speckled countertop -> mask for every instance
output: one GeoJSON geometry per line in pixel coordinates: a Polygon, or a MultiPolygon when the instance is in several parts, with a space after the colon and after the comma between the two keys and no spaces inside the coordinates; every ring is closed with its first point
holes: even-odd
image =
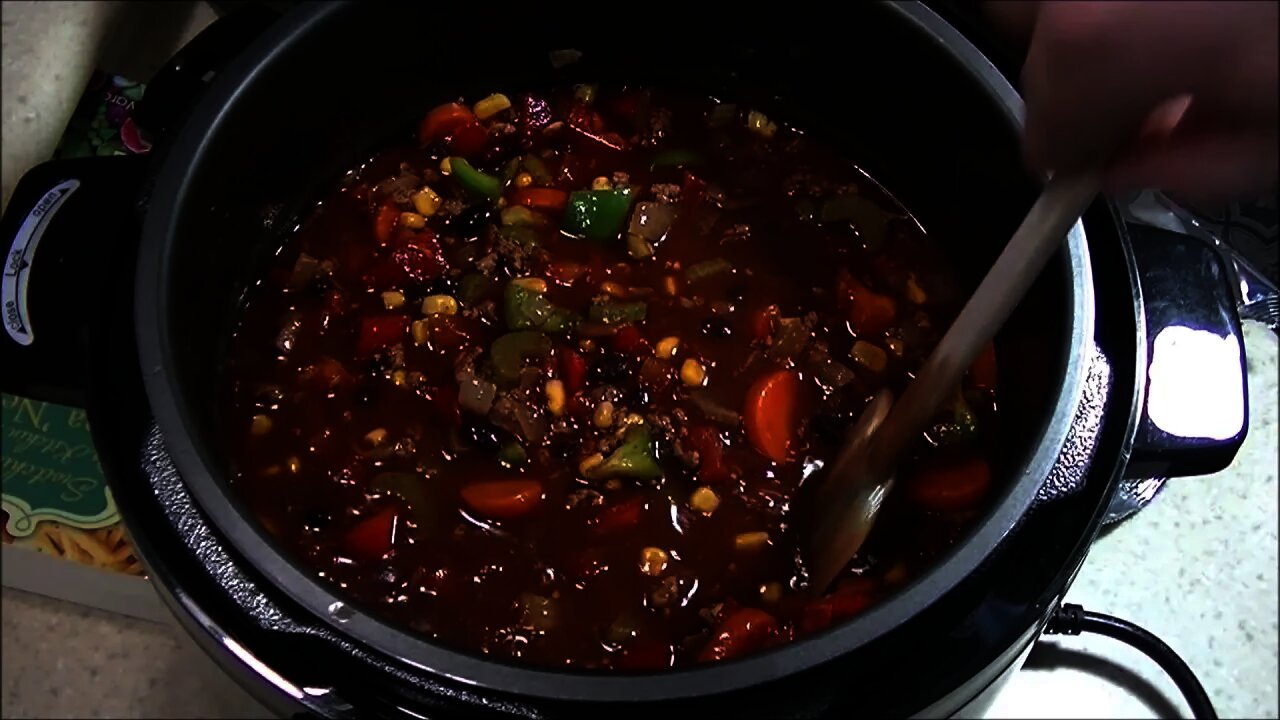
{"type": "MultiPolygon", "coordinates": [[[[1213,476],[1172,480],[1148,508],[1112,529],[1097,541],[1067,600],[1140,623],[1169,643],[1198,674],[1223,717],[1278,717],[1277,692],[1277,336],[1257,325],[1246,328],[1251,411],[1249,437],[1232,467],[1213,476]]],[[[8,589],[4,590],[1,716],[255,717],[264,712],[203,656],[176,626],[130,619],[8,589]]],[[[94,66],[142,79],[213,16],[204,3],[6,2],[0,4],[3,38],[0,114],[3,118],[2,198],[5,202],[25,168],[48,157],[94,66]]],[[[1187,714],[1174,686],[1155,665],[1135,651],[1102,638],[1054,638],[1041,642],[991,710],[990,717],[1162,717],[1187,714]]]]}

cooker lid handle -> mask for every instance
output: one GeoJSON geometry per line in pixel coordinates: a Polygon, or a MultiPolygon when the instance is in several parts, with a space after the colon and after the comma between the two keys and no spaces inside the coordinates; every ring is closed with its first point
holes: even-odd
{"type": "Polygon", "coordinates": [[[90,323],[112,321],[100,316],[106,293],[130,290],[132,282],[120,282],[116,268],[133,265],[139,229],[134,203],[148,163],[144,154],[57,160],[41,164],[28,171],[17,184],[0,224],[0,237],[7,251],[0,289],[5,330],[0,339],[0,388],[6,393],[83,408],[85,368],[96,359],[96,350],[87,340],[90,323]]]}
{"type": "Polygon", "coordinates": [[[1238,279],[1216,247],[1205,239],[1131,221],[1127,226],[1141,288],[1147,352],[1145,371],[1146,391],[1126,475],[1133,478],[1201,475],[1216,472],[1230,465],[1243,442],[1248,428],[1247,376],[1241,322],[1237,307],[1238,279]]]}

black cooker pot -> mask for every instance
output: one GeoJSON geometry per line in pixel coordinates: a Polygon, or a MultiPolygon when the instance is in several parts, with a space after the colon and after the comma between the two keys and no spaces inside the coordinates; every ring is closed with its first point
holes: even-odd
{"type": "MultiPolygon", "coordinates": [[[[1225,267],[1213,251],[1191,239],[1125,226],[1104,198],[1089,209],[997,339],[1000,373],[1003,494],[968,538],[900,594],[840,627],[777,649],[720,665],[649,675],[558,672],[508,665],[433,644],[365,613],[285,555],[245,512],[228,486],[219,414],[227,342],[243,291],[324,190],[443,99],[581,81],[673,85],[746,100],[838,145],[901,200],[947,247],[960,274],[975,286],[1037,194],[1019,159],[1020,100],[1006,78],[955,29],[924,5],[849,4],[840,16],[687,22],[648,8],[586,24],[581,11],[426,5],[299,5],[277,19],[251,7],[221,19],[153,81],[138,121],[159,140],[151,159],[101,158],[43,165],[26,176],[3,221],[15,248],[6,270],[6,366],[17,362],[27,394],[87,403],[96,441],[113,492],[152,578],[178,618],[200,643],[263,702],[282,714],[438,717],[502,712],[527,716],[676,713],[784,717],[976,713],[1019,665],[1082,562],[1116,482],[1127,471],[1170,475],[1208,472],[1228,464],[1245,433],[1245,418],[1215,439],[1176,436],[1145,413],[1147,338],[1171,325],[1240,340],[1225,267]],[[136,199],[137,214],[120,212],[122,198],[136,199]]],[[[1243,357],[1203,371],[1239,373],[1243,393],[1243,357]]]]}

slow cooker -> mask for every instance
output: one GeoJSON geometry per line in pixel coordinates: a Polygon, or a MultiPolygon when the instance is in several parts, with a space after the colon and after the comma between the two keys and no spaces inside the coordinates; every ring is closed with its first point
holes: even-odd
{"type": "Polygon", "coordinates": [[[1003,472],[1012,478],[989,514],[942,562],[887,602],[826,633],[741,660],[681,671],[632,675],[533,670],[439,647],[360,610],[287,557],[242,509],[228,487],[216,428],[226,343],[243,289],[321,191],[436,101],[460,95],[589,79],[685,87],[749,98],[838,143],[922,220],[965,240],[951,255],[961,274],[976,280],[999,252],[1039,188],[1020,163],[1021,101],[1006,75],[952,24],[954,6],[853,4],[821,16],[678,19],[639,7],[633,19],[567,7],[511,9],[338,3],[296,5],[280,15],[255,4],[228,14],[185,48],[152,83],[137,119],[157,144],[149,158],[118,157],[49,163],[27,173],[3,218],[11,249],[5,272],[6,364],[27,395],[86,404],[104,471],[153,582],[187,631],[262,702],[283,716],[465,717],[495,715],[538,717],[715,713],[743,717],[940,716],[980,714],[1057,612],[1122,478],[1206,474],[1229,464],[1247,431],[1243,347],[1229,269],[1215,249],[1194,238],[1121,221],[1114,203],[1101,197],[1088,209],[996,341],[1001,365],[1003,472]],[[1196,376],[1222,378],[1240,393],[1205,408],[1193,385],[1196,376]]]}

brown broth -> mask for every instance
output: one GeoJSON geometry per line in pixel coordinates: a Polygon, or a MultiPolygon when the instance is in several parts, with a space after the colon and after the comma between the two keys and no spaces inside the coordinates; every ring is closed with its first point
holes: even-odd
{"type": "MultiPolygon", "coordinates": [[[[616,133],[628,147],[618,151],[567,124],[556,131],[535,128],[511,109],[488,122],[488,150],[476,167],[499,176],[510,159],[538,153],[561,191],[584,190],[599,176],[627,173],[635,202],[652,201],[655,183],[682,185],[674,223],[651,259],[632,260],[622,239],[602,243],[563,235],[557,212],[534,235],[543,251],[524,258],[521,271],[499,252],[490,283],[453,316],[431,319],[431,339],[420,347],[406,330],[391,347],[364,357],[357,350],[363,320],[374,315],[422,319],[421,300],[430,295],[464,296],[477,260],[494,252],[499,214],[491,203],[467,201],[454,176],[440,175],[445,145],[410,141],[382,150],[325,196],[273,260],[265,279],[250,290],[232,347],[228,416],[235,489],[267,529],[294,556],[369,611],[452,647],[536,664],[600,668],[650,668],[692,664],[721,633],[734,633],[732,616],[739,607],[764,610],[775,625],[734,639],[729,657],[823,629],[875,603],[926,568],[960,536],[983,507],[985,484],[971,501],[939,506],[912,478],[925,463],[962,463],[987,453],[993,396],[969,382],[964,389],[981,431],[952,443],[935,432],[922,439],[874,533],[831,597],[811,598],[793,540],[791,500],[807,475],[831,458],[843,430],[880,386],[900,389],[958,308],[956,284],[936,247],[904,209],[850,161],[797,129],[781,125],[770,139],[749,130],[745,108],[727,114],[712,100],[653,90],[598,92],[593,104],[601,123],[590,134],[616,133]],[[538,408],[551,430],[543,443],[525,443],[528,461],[516,471],[500,465],[497,449],[516,438],[484,417],[456,409],[458,355],[478,347],[475,368],[485,377],[490,344],[504,333],[503,288],[512,276],[548,278],[547,300],[583,314],[606,281],[637,291],[647,306],[638,349],[618,352],[615,339],[551,334],[556,351],[539,366],[529,402],[545,402],[544,382],[564,377],[565,349],[577,351],[588,365],[586,384],[559,419],[538,408]],[[676,457],[692,426],[713,427],[692,404],[678,374],[686,357],[706,367],[705,398],[740,413],[753,383],[768,372],[791,366],[801,380],[797,430],[788,461],[776,464],[754,449],[740,425],[715,428],[733,477],[706,483],[720,498],[710,515],[689,507],[706,469],[676,457]],[[579,462],[618,439],[618,424],[602,430],[592,422],[601,387],[616,390],[615,415],[641,414],[656,436],[662,480],[585,480],[579,462]],[[804,360],[776,362],[752,331],[767,306],[776,306],[780,318],[816,318],[807,343],[821,342],[857,378],[837,391],[820,384],[804,360]],[[384,201],[412,212],[406,193],[386,198],[384,182],[407,169],[445,201],[422,232],[399,228],[385,246],[374,237],[374,219],[384,201]],[[515,477],[541,482],[542,500],[531,512],[513,519],[488,519],[465,505],[460,490],[477,482],[515,477]],[[385,269],[395,247],[433,233],[450,269],[438,278],[418,282],[385,269]],[[860,331],[852,324],[841,273],[892,299],[898,314],[889,331],[860,331]],[[379,557],[352,550],[352,528],[390,508],[395,520],[391,551],[379,557]],[[825,204],[840,195],[864,198],[856,221],[820,221],[825,204]],[[858,365],[849,354],[859,338],[881,347],[888,361],[880,373],[858,365]],[[642,507],[634,524],[602,535],[600,513],[619,507],[642,507]],[[693,283],[683,276],[689,267],[719,257],[734,270],[693,283]],[[651,167],[658,152],[696,151],[701,161],[684,167],[651,167]],[[391,471],[411,474],[408,491],[377,490],[373,478],[391,471]],[[667,568],[650,575],[640,567],[646,546],[667,551],[667,568]],[[737,534],[769,532],[769,543],[754,552],[735,547],[737,534]],[[653,349],[665,337],[680,338],[676,357],[659,360],[653,349]],[[555,281],[574,262],[585,270],[571,285],[555,281]],[[390,310],[381,294],[402,292],[404,305],[390,310]],[[296,264],[303,255],[325,263],[318,273],[296,264]],[[651,130],[663,110],[670,121],[659,138],[651,130]],[[667,294],[668,277],[677,278],[678,296],[667,294]],[[693,203],[700,180],[710,191],[693,203]],[[366,435],[386,432],[377,448],[366,435]]],[[[564,120],[576,104],[573,88],[547,95],[556,120],[564,120]]]]}

